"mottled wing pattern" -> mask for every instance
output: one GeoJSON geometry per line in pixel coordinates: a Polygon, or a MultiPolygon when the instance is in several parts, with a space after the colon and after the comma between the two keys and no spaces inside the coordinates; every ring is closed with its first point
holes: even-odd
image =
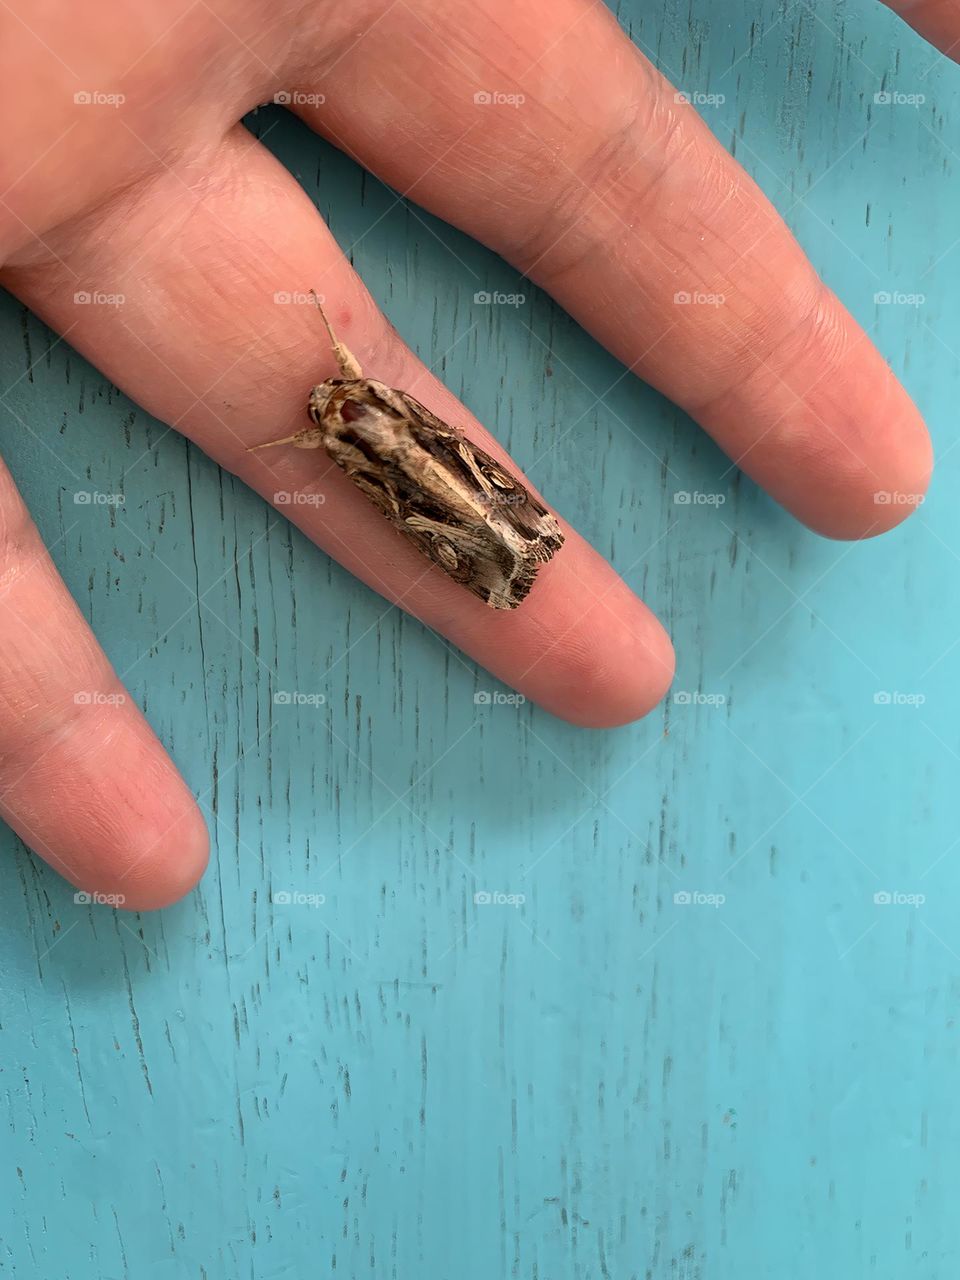
{"type": "Polygon", "coordinates": [[[422,448],[443,457],[454,472],[483,499],[488,510],[496,513],[498,521],[512,527],[520,537],[529,541],[531,554],[542,562],[548,561],[564,542],[556,517],[526,489],[521,481],[504,469],[500,463],[480,447],[466,439],[460,431],[443,422],[407,393],[395,392],[407,409],[412,433],[422,448]]]}
{"type": "Polygon", "coordinates": [[[514,609],[527,595],[535,579],[537,566],[549,560],[564,541],[556,518],[492,457],[407,394],[372,380],[339,382],[325,401],[319,416],[328,453],[394,525],[450,576],[496,609],[514,609]]]}

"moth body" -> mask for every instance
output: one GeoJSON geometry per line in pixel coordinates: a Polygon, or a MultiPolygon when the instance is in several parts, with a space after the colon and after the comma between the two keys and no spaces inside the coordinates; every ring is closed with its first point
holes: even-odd
{"type": "Polygon", "coordinates": [[[308,412],[313,425],[270,445],[290,444],[303,449],[323,448],[392,525],[448,575],[495,609],[515,609],[529,593],[540,565],[550,560],[565,541],[556,518],[493,458],[406,393],[365,377],[355,357],[337,340],[317,300],[342,377],[316,384],[309,395],[308,412]]]}

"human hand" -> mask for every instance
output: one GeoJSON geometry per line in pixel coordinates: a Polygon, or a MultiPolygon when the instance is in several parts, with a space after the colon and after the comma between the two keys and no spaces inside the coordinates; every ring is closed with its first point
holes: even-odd
{"type": "MultiPolygon", "coordinates": [[[[0,80],[9,124],[0,166],[0,280],[136,400],[270,500],[281,490],[320,495],[324,502],[280,508],[315,541],[375,589],[442,633],[490,670],[557,714],[584,725],[615,725],[645,713],[664,695],[673,671],[672,649],[662,627],[602,558],[572,532],[519,611],[495,614],[432,568],[395,534],[337,470],[293,449],[250,453],[248,447],[301,427],[310,385],[336,372],[313,306],[276,306],[275,296],[320,290],[339,334],[372,376],[407,391],[503,459],[503,451],[390,329],[295,179],[237,122],[252,107],[286,93],[292,111],[402,192],[490,245],[546,289],[630,368],[690,412],[738,464],[806,524],[832,537],[864,537],[895,525],[911,507],[875,504],[878,490],[921,495],[931,470],[929,441],[917,412],[859,326],[819,280],[770,203],[599,5],[583,0],[359,0],[347,5],[254,0],[121,1],[95,8],[15,3],[0,12],[0,80]],[[676,306],[676,296],[722,294],[724,307],[676,306]],[[82,295],[123,295],[121,307],[77,303],[82,295]]],[[[205,866],[207,834],[193,799],[102,653],[58,576],[7,472],[0,468],[0,812],[28,844],[82,888],[121,895],[127,908],[157,907],[187,891],[205,866]],[[78,689],[98,691],[98,700],[77,704],[78,689]]],[[[960,26],[947,3],[898,7],[951,51],[960,26]]]]}

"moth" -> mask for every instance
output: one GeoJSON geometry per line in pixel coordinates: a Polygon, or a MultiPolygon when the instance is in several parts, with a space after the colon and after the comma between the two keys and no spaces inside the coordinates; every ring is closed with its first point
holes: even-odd
{"type": "Polygon", "coordinates": [[[319,301],[314,294],[341,375],[314,386],[307,401],[311,425],[290,436],[261,445],[256,449],[287,444],[303,449],[322,448],[394,527],[455,581],[496,610],[515,609],[528,595],[540,566],[550,560],[565,540],[556,518],[491,456],[406,393],[365,377],[356,358],[337,339],[319,301]]]}

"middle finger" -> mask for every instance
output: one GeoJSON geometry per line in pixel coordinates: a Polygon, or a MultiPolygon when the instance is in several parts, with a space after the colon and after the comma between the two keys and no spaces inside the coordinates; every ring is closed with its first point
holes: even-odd
{"type": "Polygon", "coordinates": [[[930,442],[918,411],[859,325],[816,275],[796,241],[760,189],[718,143],[699,117],[624,35],[603,4],[592,0],[411,0],[388,8],[357,43],[303,88],[324,89],[325,104],[295,108],[311,124],[401,191],[499,251],[544,287],[621,360],[692,414],[742,468],[806,524],[833,537],[861,537],[891,527],[913,508],[910,502],[883,505],[876,495],[897,492],[919,501],[932,468],[930,442]]]}

